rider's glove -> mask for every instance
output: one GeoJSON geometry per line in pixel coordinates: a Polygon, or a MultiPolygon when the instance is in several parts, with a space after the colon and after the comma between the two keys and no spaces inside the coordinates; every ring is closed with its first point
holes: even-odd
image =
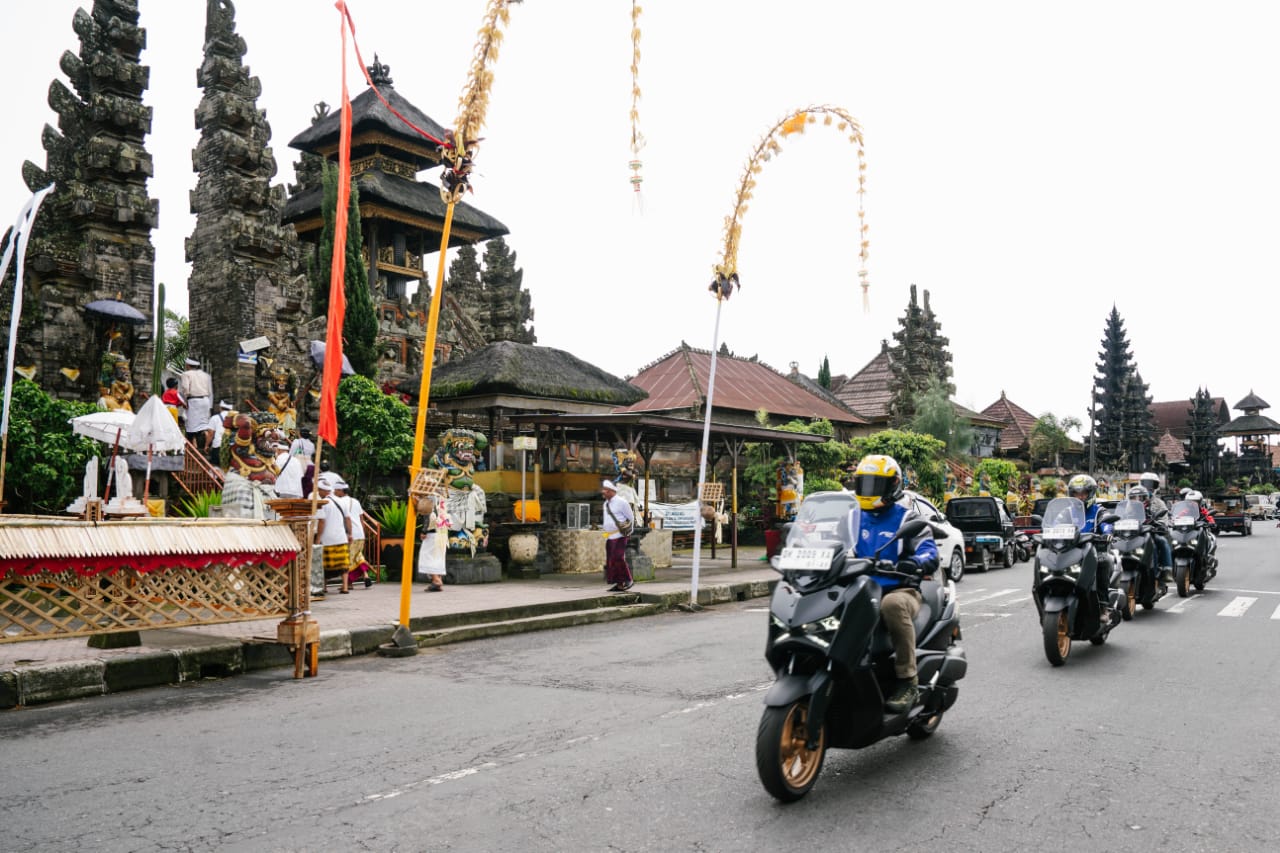
{"type": "Polygon", "coordinates": [[[918,576],[921,572],[921,567],[913,558],[903,558],[898,561],[896,565],[896,571],[904,574],[918,576]]]}

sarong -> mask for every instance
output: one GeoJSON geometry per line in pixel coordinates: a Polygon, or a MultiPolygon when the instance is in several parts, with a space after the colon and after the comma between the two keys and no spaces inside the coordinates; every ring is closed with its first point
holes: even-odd
{"type": "Polygon", "coordinates": [[[347,571],[349,567],[349,543],[323,546],[323,567],[325,572],[347,571]]]}
{"type": "Polygon", "coordinates": [[[625,587],[632,583],[632,575],[625,558],[625,549],[629,537],[621,537],[607,539],[606,544],[605,582],[625,587]]]}

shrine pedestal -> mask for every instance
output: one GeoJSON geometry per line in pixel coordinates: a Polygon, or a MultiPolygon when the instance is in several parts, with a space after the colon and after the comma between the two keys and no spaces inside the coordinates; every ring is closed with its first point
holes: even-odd
{"type": "MultiPolygon", "coordinates": [[[[445,582],[452,584],[471,584],[499,582],[502,578],[502,564],[495,555],[485,552],[477,552],[474,557],[467,554],[457,554],[449,551],[446,555],[446,570],[445,582]]],[[[430,578],[414,569],[414,582],[425,583],[430,578]]]]}

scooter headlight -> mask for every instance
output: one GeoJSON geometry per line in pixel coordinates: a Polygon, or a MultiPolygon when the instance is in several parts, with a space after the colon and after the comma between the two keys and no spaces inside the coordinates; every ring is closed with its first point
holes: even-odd
{"type": "Polygon", "coordinates": [[[1082,564],[1080,563],[1070,565],[1067,570],[1069,574],[1075,577],[1081,576],[1082,568],[1082,564]]]}
{"type": "Polygon", "coordinates": [[[770,616],[770,620],[772,627],[784,630],[786,629],[786,625],[784,621],[779,618],[778,616],[771,613],[770,616]]]}
{"type": "Polygon", "coordinates": [[[806,634],[810,635],[827,633],[836,631],[840,626],[840,622],[838,618],[834,616],[829,616],[820,620],[802,625],[801,630],[806,634]]]}

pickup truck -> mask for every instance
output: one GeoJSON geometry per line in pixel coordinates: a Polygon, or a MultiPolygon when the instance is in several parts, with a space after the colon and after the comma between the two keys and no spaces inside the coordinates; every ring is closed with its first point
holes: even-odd
{"type": "Polygon", "coordinates": [[[1211,512],[1215,518],[1216,533],[1235,532],[1245,536],[1252,535],[1252,519],[1247,511],[1246,496],[1241,494],[1231,493],[1219,493],[1211,496],[1212,505],[1211,512]]]}
{"type": "Polygon", "coordinates": [[[946,505],[945,514],[948,522],[963,534],[965,563],[987,570],[996,559],[1002,567],[1012,567],[1017,559],[1014,542],[1016,533],[1013,521],[1008,514],[1003,503],[991,497],[958,497],[951,500],[946,505]]]}

